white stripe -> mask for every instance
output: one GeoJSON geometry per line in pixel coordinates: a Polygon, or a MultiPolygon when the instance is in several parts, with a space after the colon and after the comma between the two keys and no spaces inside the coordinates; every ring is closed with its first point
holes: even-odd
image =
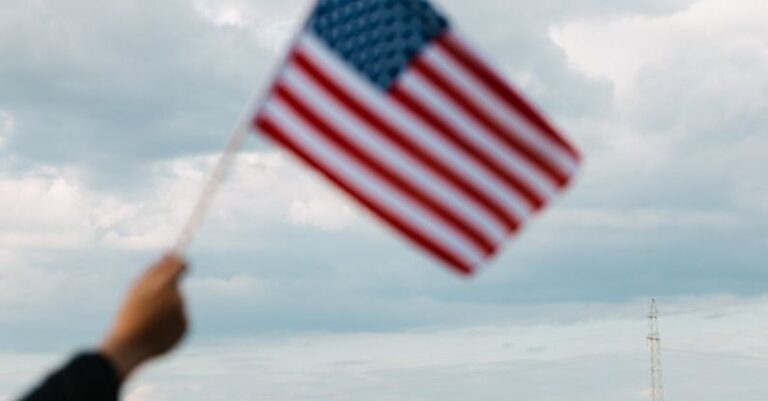
{"type": "Polygon", "coordinates": [[[413,97],[417,99],[431,111],[452,126],[457,127],[456,131],[467,141],[479,148],[495,162],[505,167],[507,171],[518,178],[541,197],[548,200],[556,191],[556,184],[537,167],[532,164],[524,155],[502,143],[496,136],[474,120],[463,108],[441,94],[439,89],[429,81],[413,71],[405,72],[398,82],[399,87],[413,97]]]}
{"type": "Polygon", "coordinates": [[[399,131],[407,134],[424,148],[432,151],[432,155],[441,160],[445,165],[453,167],[454,172],[480,187],[484,194],[502,205],[515,215],[517,221],[523,223],[531,213],[531,208],[520,195],[512,191],[507,190],[506,185],[495,176],[489,173],[476,161],[465,154],[464,150],[445,140],[430,127],[416,118],[406,109],[373,88],[371,84],[356,71],[351,69],[333,55],[328,48],[311,34],[306,34],[299,39],[299,47],[312,59],[313,63],[336,77],[338,82],[343,82],[346,90],[354,94],[372,110],[399,131]]]}
{"type": "Polygon", "coordinates": [[[331,125],[342,135],[370,155],[388,170],[403,178],[415,187],[424,189],[431,197],[482,232],[496,244],[505,237],[505,229],[496,218],[486,212],[484,206],[477,204],[463,193],[456,190],[453,184],[423,166],[413,157],[395,147],[391,142],[385,139],[355,114],[331,96],[305,73],[295,67],[290,67],[283,73],[282,80],[299,98],[306,99],[305,105],[331,125]]]}
{"type": "Polygon", "coordinates": [[[473,73],[457,62],[438,45],[430,45],[425,49],[422,57],[430,66],[449,78],[452,83],[458,85],[463,93],[469,96],[475,104],[481,105],[482,109],[490,113],[495,121],[502,124],[520,140],[555,166],[562,173],[569,176],[574,172],[577,166],[576,160],[544,134],[516,109],[508,106],[506,102],[496,94],[489,91],[485,85],[477,79],[473,73]]]}
{"type": "Polygon", "coordinates": [[[400,194],[399,190],[369,173],[365,167],[360,165],[345,154],[339,151],[311,126],[305,123],[303,119],[277,98],[273,98],[264,106],[263,113],[281,127],[281,131],[306,152],[332,171],[335,176],[348,183],[367,198],[376,200],[377,204],[382,205],[392,213],[404,219],[410,227],[443,246],[446,250],[453,251],[458,258],[470,266],[475,266],[483,260],[482,251],[464,239],[451,227],[446,225],[428,209],[421,207],[400,194]]]}
{"type": "MultiPolygon", "coordinates": [[[[480,47],[474,46],[468,42],[465,36],[456,31],[456,28],[447,33],[451,40],[466,52],[477,60],[484,63],[488,69],[491,69],[484,60],[490,60],[489,55],[485,54],[480,47]]],[[[548,136],[547,132],[544,132],[544,136],[562,149],[567,149],[568,146],[559,143],[548,136]]],[[[571,155],[570,151],[566,150],[566,154],[573,159],[576,164],[578,170],[579,158],[571,155]]],[[[532,120],[528,122],[533,125],[535,130],[541,130],[543,133],[543,129],[538,127],[532,120]]],[[[501,81],[506,84],[502,75],[496,74],[501,81]]],[[[527,121],[528,120],[523,114],[522,119],[527,121]]],[[[560,139],[567,143],[564,137],[560,139]]]]}

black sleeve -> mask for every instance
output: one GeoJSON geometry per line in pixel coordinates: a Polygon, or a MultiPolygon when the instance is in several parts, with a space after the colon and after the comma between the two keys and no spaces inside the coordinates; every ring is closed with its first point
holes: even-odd
{"type": "Polygon", "coordinates": [[[92,353],[78,355],[62,368],[54,372],[40,385],[20,401],[117,401],[120,383],[117,373],[112,363],[101,355],[92,353]]]}

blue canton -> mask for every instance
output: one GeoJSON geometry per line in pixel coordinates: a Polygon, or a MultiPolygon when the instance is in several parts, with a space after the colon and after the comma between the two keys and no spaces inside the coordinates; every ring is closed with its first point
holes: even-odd
{"type": "Polygon", "coordinates": [[[387,90],[408,65],[411,59],[419,53],[421,49],[446,30],[448,24],[445,18],[439,14],[424,0],[320,0],[307,26],[334,51],[341,57],[383,90],[387,90]]]}

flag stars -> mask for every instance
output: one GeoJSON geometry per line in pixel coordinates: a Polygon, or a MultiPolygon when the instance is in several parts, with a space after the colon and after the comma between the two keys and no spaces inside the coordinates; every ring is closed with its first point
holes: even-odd
{"type": "Polygon", "coordinates": [[[406,67],[409,59],[447,27],[445,19],[434,11],[424,0],[321,0],[320,4],[310,21],[309,28],[345,59],[382,89],[388,89],[406,67]]]}

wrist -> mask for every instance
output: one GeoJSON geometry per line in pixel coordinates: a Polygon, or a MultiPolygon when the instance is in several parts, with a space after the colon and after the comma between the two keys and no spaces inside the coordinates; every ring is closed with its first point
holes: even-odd
{"type": "Polygon", "coordinates": [[[120,380],[123,381],[140,365],[146,360],[144,353],[137,347],[132,346],[124,342],[111,339],[107,339],[98,349],[100,354],[110,361],[114,366],[120,380]]]}

